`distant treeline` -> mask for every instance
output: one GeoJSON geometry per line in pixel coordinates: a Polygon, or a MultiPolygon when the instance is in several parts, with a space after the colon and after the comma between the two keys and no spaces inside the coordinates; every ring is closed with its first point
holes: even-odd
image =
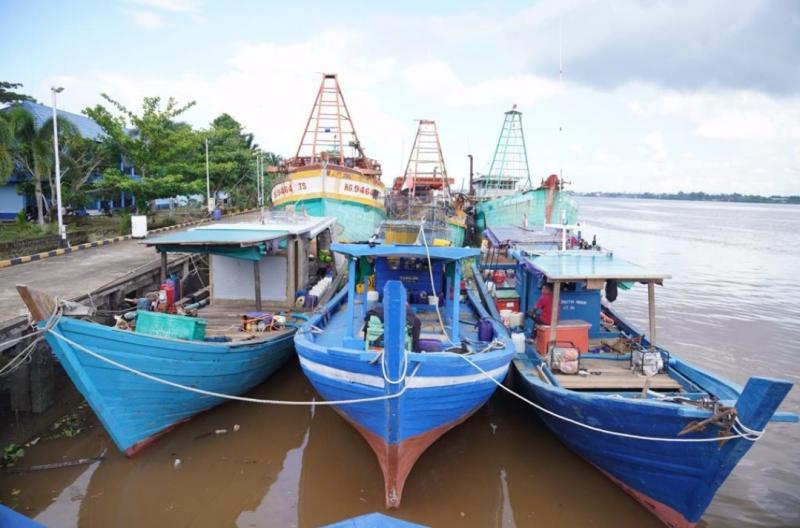
{"type": "Polygon", "coordinates": [[[783,196],[773,195],[772,196],[746,195],[737,193],[727,194],[710,194],[703,192],[685,192],[681,191],[677,193],[633,193],[611,192],[600,192],[574,193],[580,196],[605,197],[614,197],[644,199],[705,201],[759,203],[792,204],[800,204],[800,195],[783,196]]]}

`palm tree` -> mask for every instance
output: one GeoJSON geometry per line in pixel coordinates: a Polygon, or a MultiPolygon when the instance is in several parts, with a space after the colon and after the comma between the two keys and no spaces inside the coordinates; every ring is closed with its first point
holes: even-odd
{"type": "Polygon", "coordinates": [[[13,163],[11,153],[11,148],[13,135],[11,126],[4,114],[0,114],[0,185],[5,184],[5,183],[13,171],[13,163]]]}
{"type": "MultiPolygon", "coordinates": [[[[13,161],[32,178],[37,214],[37,221],[40,225],[45,223],[45,202],[43,188],[43,182],[47,182],[49,187],[50,203],[54,203],[55,189],[53,178],[54,157],[53,152],[53,119],[46,120],[41,127],[37,128],[34,116],[22,107],[15,107],[8,112],[8,119],[12,134],[11,147],[10,151],[13,161]]],[[[69,121],[59,120],[59,136],[67,136],[77,134],[75,127],[69,121]]]]}

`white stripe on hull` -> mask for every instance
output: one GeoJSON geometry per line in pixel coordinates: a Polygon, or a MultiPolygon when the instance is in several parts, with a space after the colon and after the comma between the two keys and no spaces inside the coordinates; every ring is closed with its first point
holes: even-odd
{"type": "MultiPolygon", "coordinates": [[[[335,368],[312,361],[303,357],[299,357],[302,367],[321,376],[341,381],[381,388],[385,387],[385,380],[380,376],[352,372],[335,368]]],[[[473,383],[480,381],[488,381],[483,373],[476,373],[458,376],[416,376],[407,378],[406,385],[410,388],[427,388],[448,386],[473,383]]],[[[499,380],[504,377],[508,369],[507,364],[486,372],[492,377],[499,380]]]]}

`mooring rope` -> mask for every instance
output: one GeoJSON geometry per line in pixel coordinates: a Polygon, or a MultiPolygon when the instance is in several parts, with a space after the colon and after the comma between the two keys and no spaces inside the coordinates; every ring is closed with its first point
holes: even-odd
{"type": "MultiPolygon", "coordinates": [[[[459,357],[503,390],[538,410],[555,418],[592,431],[613,436],[645,441],[680,443],[703,443],[725,441],[740,438],[753,442],[761,438],[765,432],[747,428],[736,416],[732,429],[735,434],[712,438],[673,438],[638,435],[605,429],[587,424],[559,414],[536,403],[507,387],[465,355],[449,352],[436,352],[435,355],[459,357]]],[[[398,392],[387,395],[347,400],[305,401],[291,401],[255,398],[225,394],[192,387],[160,378],[125,365],[92,351],[48,327],[45,331],[71,345],[77,349],[113,366],[152,381],[202,395],[231,400],[262,404],[285,405],[289,406],[342,405],[383,401],[401,397],[407,390],[409,385],[405,384],[398,392]]],[[[385,382],[392,383],[386,376],[384,361],[381,361],[385,382]]],[[[420,362],[409,377],[414,377],[420,368],[420,362]]],[[[405,371],[402,379],[393,382],[397,385],[406,379],[405,371]]]]}
{"type": "MultiPolygon", "coordinates": [[[[345,400],[305,401],[292,401],[254,398],[227,394],[192,387],[158,377],[133,368],[106,357],[93,351],[60,334],[51,328],[48,332],[79,350],[90,355],[95,358],[118,368],[152,381],[198,394],[224,399],[253,403],[294,406],[340,405],[375,402],[398,398],[406,392],[408,385],[404,385],[397,393],[379,396],[345,400]]],[[[412,373],[411,378],[415,375],[421,365],[420,363],[412,373]]]]}
{"type": "Polygon", "coordinates": [[[553,417],[593,431],[614,436],[647,441],[655,441],[681,443],[693,443],[716,442],[741,438],[754,442],[763,436],[765,430],[759,431],[748,428],[742,424],[738,417],[735,418],[734,427],[736,434],[713,438],[673,438],[638,435],[609,430],[587,424],[571,418],[563,416],[535,403],[522,395],[505,386],[502,382],[498,381],[470,359],[464,355],[447,352],[441,353],[459,357],[471,365],[503,390],[538,410],[553,417]],[[736,429],[737,424],[741,430],[736,429]]]}

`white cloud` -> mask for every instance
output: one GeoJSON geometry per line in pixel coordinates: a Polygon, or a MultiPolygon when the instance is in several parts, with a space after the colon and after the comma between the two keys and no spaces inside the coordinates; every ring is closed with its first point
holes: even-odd
{"type": "Polygon", "coordinates": [[[669,92],[648,102],[634,101],[629,104],[629,110],[636,115],[648,118],[658,116],[674,117],[687,120],[693,124],[695,133],[701,137],[711,139],[765,143],[800,139],[800,99],[775,99],[763,94],[746,91],[718,92],[683,93],[669,92]]]}
{"type": "Polygon", "coordinates": [[[659,163],[666,161],[668,157],[667,151],[661,131],[654,131],[647,134],[642,141],[645,155],[654,162],[659,163]]]}
{"type": "Polygon", "coordinates": [[[132,0],[132,3],[162,11],[175,12],[192,12],[197,11],[199,6],[197,1],[191,0],[132,0]]]}
{"type": "Polygon", "coordinates": [[[134,10],[129,10],[127,13],[129,14],[132,20],[137,26],[147,29],[158,29],[165,26],[166,22],[162,16],[156,13],[150,11],[134,10]]]}

